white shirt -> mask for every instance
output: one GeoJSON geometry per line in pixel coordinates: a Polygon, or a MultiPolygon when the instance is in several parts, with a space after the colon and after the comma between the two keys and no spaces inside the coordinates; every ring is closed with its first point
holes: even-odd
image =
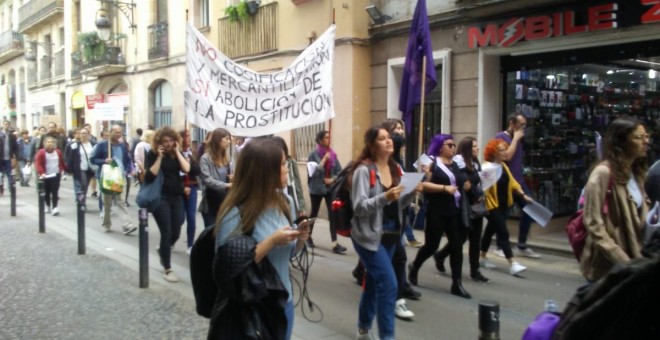
{"type": "Polygon", "coordinates": [[[91,155],[93,148],[90,142],[84,143],[81,142],[76,144],[82,146],[79,148],[80,158],[80,170],[83,171],[87,171],[89,168],[89,159],[91,155]]]}
{"type": "Polygon", "coordinates": [[[54,152],[45,152],[46,166],[46,175],[58,174],[60,169],[59,168],[59,157],[57,151],[52,151],[54,152]]]}

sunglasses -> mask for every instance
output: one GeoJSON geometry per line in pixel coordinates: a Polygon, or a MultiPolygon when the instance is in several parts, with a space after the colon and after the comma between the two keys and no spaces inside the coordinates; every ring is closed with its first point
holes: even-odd
{"type": "Polygon", "coordinates": [[[443,144],[450,148],[455,148],[456,146],[456,144],[452,143],[445,143],[447,144],[443,144]]]}

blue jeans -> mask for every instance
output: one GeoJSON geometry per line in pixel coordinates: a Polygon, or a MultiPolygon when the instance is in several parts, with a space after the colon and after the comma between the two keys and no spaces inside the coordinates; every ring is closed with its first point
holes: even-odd
{"type": "MultiPolygon", "coordinates": [[[[7,180],[8,188],[10,187],[13,179],[12,175],[12,171],[11,160],[0,160],[0,171],[5,178],[6,176],[7,180]]],[[[1,176],[0,178],[0,187],[4,185],[4,181],[3,183],[1,176]]]]}
{"type": "Polygon", "coordinates": [[[394,311],[397,294],[397,281],[391,261],[393,256],[395,245],[386,247],[381,244],[376,252],[371,251],[361,246],[352,239],[355,250],[365,267],[366,271],[365,287],[362,294],[359,307],[359,314],[358,327],[361,329],[370,329],[374,318],[376,315],[380,339],[394,339],[394,334],[395,320],[394,311]]]}
{"type": "MultiPolygon", "coordinates": [[[[514,193],[514,201],[519,207],[521,211],[521,216],[519,224],[519,230],[517,247],[520,249],[526,249],[527,247],[526,243],[528,237],[532,222],[532,220],[530,216],[522,211],[523,208],[527,203],[522,196],[516,195],[514,193]]],[[[529,196],[531,195],[530,191],[523,180],[520,184],[525,194],[529,196]]]]}
{"type": "Polygon", "coordinates": [[[188,248],[192,247],[194,242],[196,227],[197,198],[197,185],[191,185],[190,187],[191,191],[188,197],[182,196],[183,204],[185,211],[185,216],[187,223],[187,244],[188,248]]]}
{"type": "Polygon", "coordinates": [[[291,339],[294,320],[294,308],[293,300],[290,300],[287,304],[285,308],[285,314],[287,321],[287,328],[286,335],[285,339],[287,340],[291,339]]]}

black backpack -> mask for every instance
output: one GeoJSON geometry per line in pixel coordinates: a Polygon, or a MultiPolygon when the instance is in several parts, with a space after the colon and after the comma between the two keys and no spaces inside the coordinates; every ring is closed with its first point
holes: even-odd
{"type": "Polygon", "coordinates": [[[567,305],[562,314],[560,322],[555,331],[553,340],[618,339],[660,339],[660,307],[660,257],[656,256],[652,259],[644,258],[634,260],[624,265],[616,266],[605,277],[590,285],[581,287],[567,305]]]}
{"type": "MultiPolygon", "coordinates": [[[[349,184],[349,177],[351,177],[353,162],[349,162],[339,173],[336,177],[335,181],[330,185],[329,189],[331,197],[331,211],[328,212],[330,224],[335,227],[336,233],[342,236],[350,237],[351,229],[351,221],[354,214],[352,206],[351,193],[351,188],[349,184]]],[[[369,164],[368,166],[371,174],[373,172],[373,177],[370,181],[370,187],[375,187],[375,165],[369,164]]]]}
{"type": "Polygon", "coordinates": [[[212,268],[215,255],[215,237],[214,232],[215,224],[204,229],[192,246],[190,257],[190,271],[192,286],[195,298],[196,306],[196,310],[199,315],[208,318],[210,318],[218,291],[216,284],[213,278],[213,272],[212,268]]]}

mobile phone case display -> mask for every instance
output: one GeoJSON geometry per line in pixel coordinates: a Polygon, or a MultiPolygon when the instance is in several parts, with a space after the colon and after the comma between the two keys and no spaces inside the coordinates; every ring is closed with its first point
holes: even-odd
{"type": "MultiPolygon", "coordinates": [[[[535,200],[548,208],[557,216],[570,215],[576,211],[578,198],[587,179],[590,166],[597,159],[596,144],[596,133],[603,135],[607,126],[616,116],[625,114],[636,116],[645,123],[651,136],[660,119],[660,92],[655,92],[655,81],[648,81],[643,84],[617,83],[602,79],[596,74],[571,73],[572,67],[558,70],[556,67],[551,73],[546,70],[523,70],[507,74],[506,113],[519,112],[527,118],[527,126],[523,143],[525,152],[523,160],[525,181],[535,200]]],[[[520,212],[516,205],[512,216],[519,216],[520,212]]]]}

